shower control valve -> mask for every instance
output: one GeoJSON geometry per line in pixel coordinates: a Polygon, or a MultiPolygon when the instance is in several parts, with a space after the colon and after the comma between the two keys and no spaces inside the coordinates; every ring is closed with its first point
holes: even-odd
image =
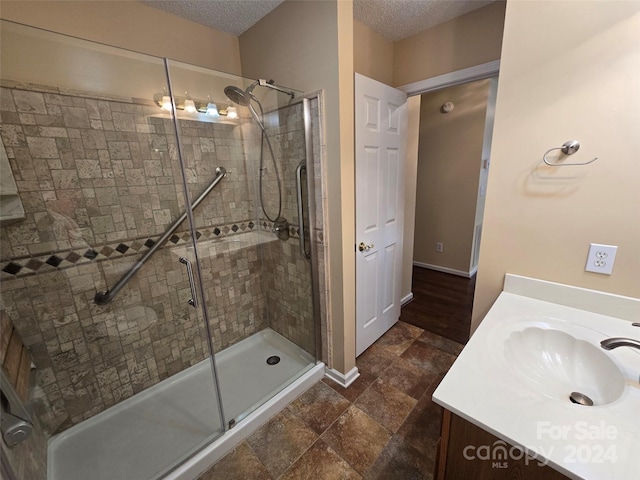
{"type": "Polygon", "coordinates": [[[285,241],[289,239],[289,227],[290,229],[289,222],[283,217],[278,217],[274,222],[271,230],[276,235],[279,240],[285,241]]]}

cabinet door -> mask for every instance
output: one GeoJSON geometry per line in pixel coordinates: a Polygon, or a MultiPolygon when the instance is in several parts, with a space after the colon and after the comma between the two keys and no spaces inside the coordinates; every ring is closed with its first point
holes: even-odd
{"type": "Polygon", "coordinates": [[[443,415],[440,444],[438,452],[435,476],[436,480],[514,480],[567,480],[566,476],[548,466],[542,465],[536,460],[521,454],[520,450],[516,450],[513,446],[445,409],[443,415]],[[484,447],[482,453],[477,449],[484,447]]]}

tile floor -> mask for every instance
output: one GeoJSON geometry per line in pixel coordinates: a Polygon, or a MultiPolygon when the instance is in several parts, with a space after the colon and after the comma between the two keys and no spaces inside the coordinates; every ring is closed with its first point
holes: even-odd
{"type": "Polygon", "coordinates": [[[432,393],[461,350],[463,345],[400,321],[356,360],[361,376],[346,390],[326,377],[263,426],[201,476],[199,480],[276,480],[308,479],[319,480],[344,479],[379,479],[390,480],[433,479],[437,442],[440,434],[441,408],[431,401],[432,393]]]}

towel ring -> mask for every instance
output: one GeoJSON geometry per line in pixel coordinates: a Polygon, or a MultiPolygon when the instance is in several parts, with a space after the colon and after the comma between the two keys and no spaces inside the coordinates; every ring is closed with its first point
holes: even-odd
{"type": "Polygon", "coordinates": [[[599,157],[596,157],[591,160],[587,162],[579,163],[550,163],[547,159],[547,155],[554,150],[561,150],[563,154],[567,155],[571,155],[577,152],[580,147],[580,143],[576,140],[575,140],[565,142],[561,147],[555,147],[548,150],[544,153],[543,158],[544,163],[550,166],[574,166],[587,165],[592,163],[596,161],[599,157]]]}

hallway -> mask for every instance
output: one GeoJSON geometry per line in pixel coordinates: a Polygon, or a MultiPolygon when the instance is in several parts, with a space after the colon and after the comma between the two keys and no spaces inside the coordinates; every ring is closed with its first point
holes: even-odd
{"type": "Polygon", "coordinates": [[[413,300],[402,308],[400,319],[406,322],[465,345],[469,338],[472,311],[476,279],[476,275],[470,278],[450,274],[414,266],[413,270],[412,285],[413,300]]]}

